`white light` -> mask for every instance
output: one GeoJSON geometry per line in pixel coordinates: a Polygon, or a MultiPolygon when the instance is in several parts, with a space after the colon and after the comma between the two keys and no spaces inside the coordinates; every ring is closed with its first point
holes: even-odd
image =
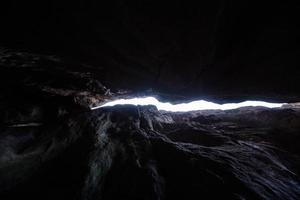
{"type": "Polygon", "coordinates": [[[219,104],[210,102],[203,100],[194,101],[189,103],[173,104],[169,103],[165,103],[159,102],[156,98],[152,97],[145,97],[143,98],[121,99],[113,101],[103,104],[103,105],[91,108],[92,110],[104,107],[119,105],[152,105],[156,106],[158,110],[162,110],[174,112],[185,112],[189,111],[206,110],[227,110],[250,106],[260,106],[270,108],[275,108],[280,107],[286,103],[271,103],[260,101],[246,101],[239,103],[235,103],[219,104]]]}

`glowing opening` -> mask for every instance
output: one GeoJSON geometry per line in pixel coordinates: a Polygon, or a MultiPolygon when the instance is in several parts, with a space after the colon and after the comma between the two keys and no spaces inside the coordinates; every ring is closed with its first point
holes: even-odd
{"type": "Polygon", "coordinates": [[[277,108],[287,103],[271,103],[260,101],[246,101],[238,103],[233,103],[219,104],[202,100],[194,101],[187,103],[175,104],[159,102],[156,98],[152,97],[143,97],[143,98],[121,99],[113,101],[103,104],[103,105],[91,108],[92,110],[97,109],[102,107],[106,107],[118,105],[143,105],[141,106],[148,105],[152,105],[156,106],[158,110],[161,110],[175,112],[185,112],[189,111],[208,110],[228,110],[251,106],[260,106],[270,108],[277,108]]]}

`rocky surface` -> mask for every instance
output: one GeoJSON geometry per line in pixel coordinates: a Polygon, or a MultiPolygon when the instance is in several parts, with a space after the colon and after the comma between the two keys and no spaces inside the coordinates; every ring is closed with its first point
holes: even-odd
{"type": "Polygon", "coordinates": [[[165,94],[176,95],[180,99],[205,97],[209,100],[239,101],[251,98],[272,101],[299,101],[300,88],[298,83],[300,75],[299,60],[299,3],[290,1],[266,2],[249,0],[237,1],[212,0],[208,1],[189,1],[177,0],[171,1],[133,0],[126,2],[122,0],[99,1],[91,0],[79,0],[75,2],[56,0],[46,0],[42,1],[32,0],[25,1],[11,0],[0,5],[1,22],[0,43],[8,48],[21,49],[31,52],[59,55],[80,62],[88,63],[100,71],[104,69],[105,73],[101,75],[101,80],[108,88],[131,90],[143,92],[151,88],[155,91],[165,94]]]}
{"type": "Polygon", "coordinates": [[[16,127],[12,126],[2,127],[1,136],[1,152],[0,169],[1,199],[17,199],[21,198],[42,199],[206,199],[299,199],[300,195],[299,163],[299,148],[295,143],[299,138],[300,112],[296,110],[280,109],[248,108],[225,112],[213,111],[186,113],[167,113],[159,112],[153,107],[116,106],[114,107],[77,113],[39,126],[16,127]]]}
{"type": "Polygon", "coordinates": [[[300,138],[300,111],[296,105],[286,108],[273,109],[259,108],[244,108],[226,111],[207,111],[183,113],[172,113],[159,111],[154,107],[117,106],[94,110],[89,110],[89,105],[113,98],[117,95],[111,92],[94,77],[102,75],[95,72],[93,67],[60,60],[55,57],[12,52],[2,49],[0,59],[1,92],[0,102],[0,199],[6,200],[23,199],[83,199],[88,200],[107,199],[205,199],[274,200],[296,200],[300,198],[300,149],[297,143],[300,138]]]}

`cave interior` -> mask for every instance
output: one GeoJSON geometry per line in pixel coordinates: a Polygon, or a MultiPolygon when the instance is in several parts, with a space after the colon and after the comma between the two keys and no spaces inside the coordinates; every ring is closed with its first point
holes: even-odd
{"type": "Polygon", "coordinates": [[[290,1],[273,2],[213,0],[209,1],[129,1],[113,0],[109,1],[81,0],[72,2],[53,0],[37,1],[33,0],[23,1],[12,0],[0,3],[0,154],[0,200],[28,199],[61,200],[157,200],[190,199],[266,200],[300,200],[300,83],[299,14],[300,6],[290,1]],[[143,102],[133,105],[126,103],[109,106],[112,102],[135,98],[155,98],[156,105],[143,102]],[[201,108],[172,110],[173,107],[201,100],[201,108]],[[264,101],[270,104],[249,105],[223,109],[225,105],[245,102],[264,101]],[[168,110],[166,106],[174,106],[168,110]]]}

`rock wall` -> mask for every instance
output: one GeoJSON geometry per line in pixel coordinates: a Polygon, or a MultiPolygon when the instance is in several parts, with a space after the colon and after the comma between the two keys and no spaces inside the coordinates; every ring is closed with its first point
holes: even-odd
{"type": "Polygon", "coordinates": [[[10,200],[21,199],[83,199],[88,200],[105,199],[154,199],[231,199],[272,200],[276,199],[295,200],[300,199],[300,170],[299,150],[300,110],[296,106],[274,109],[251,107],[225,111],[208,111],[181,113],[172,113],[159,111],[154,107],[117,106],[94,110],[89,110],[89,105],[117,97],[121,94],[111,92],[94,77],[98,71],[94,67],[67,62],[53,57],[2,50],[0,60],[1,91],[0,101],[0,199],[10,200]],[[91,74],[86,72],[96,70],[91,74]]]}
{"type": "Polygon", "coordinates": [[[23,2],[11,0],[5,5],[1,6],[1,29],[0,44],[10,48],[38,53],[63,56],[74,61],[87,63],[105,72],[101,77],[101,81],[109,88],[131,90],[142,92],[149,89],[164,94],[175,95],[179,98],[196,98],[201,97],[209,99],[236,101],[249,98],[258,99],[299,101],[299,43],[299,5],[290,2],[221,1],[223,0],[189,2],[176,0],[171,2],[151,1],[134,1],[126,2],[118,0],[101,2],[88,0],[74,2],[52,1],[29,1],[23,2]]]}

